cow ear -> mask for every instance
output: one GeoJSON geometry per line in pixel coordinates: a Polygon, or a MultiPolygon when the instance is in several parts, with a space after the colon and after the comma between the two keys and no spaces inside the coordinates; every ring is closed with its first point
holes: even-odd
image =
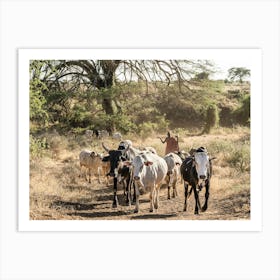
{"type": "Polygon", "coordinates": [[[144,164],[147,166],[149,166],[153,164],[154,163],[150,161],[146,161],[144,164]]]}
{"type": "Polygon", "coordinates": [[[177,166],[182,165],[178,162],[176,162],[176,165],[179,165],[177,166]]]}
{"type": "Polygon", "coordinates": [[[93,157],[95,156],[95,152],[93,152],[95,151],[91,152],[90,156],[93,157]]]}
{"type": "Polygon", "coordinates": [[[121,161],[126,161],[126,158],[123,156],[120,157],[121,161]]]}
{"type": "Polygon", "coordinates": [[[211,161],[217,158],[215,157],[213,157],[208,160],[211,161]]]}

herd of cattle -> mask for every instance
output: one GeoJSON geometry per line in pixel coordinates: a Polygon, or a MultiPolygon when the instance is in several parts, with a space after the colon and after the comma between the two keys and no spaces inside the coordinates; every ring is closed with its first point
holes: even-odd
{"type": "MultiPolygon", "coordinates": [[[[79,154],[81,172],[80,177],[82,174],[82,167],[85,167],[88,172],[88,181],[91,182],[91,177],[92,173],[98,176],[98,182],[101,183],[101,176],[106,178],[106,186],[109,186],[109,178],[113,178],[113,208],[117,208],[118,204],[117,189],[118,185],[122,185],[127,205],[131,205],[131,203],[135,203],[135,213],[139,212],[139,195],[150,191],[150,213],[159,208],[159,190],[162,184],[167,184],[168,188],[167,199],[171,198],[170,192],[172,187],[172,197],[177,197],[177,184],[182,178],[184,182],[185,195],[184,202],[184,211],[187,211],[187,202],[192,192],[194,192],[195,202],[195,209],[194,214],[198,214],[200,209],[201,212],[207,211],[210,185],[210,181],[212,174],[212,160],[215,159],[210,157],[205,147],[201,147],[197,149],[192,149],[189,154],[181,151],[174,151],[167,154],[163,157],[159,156],[154,148],[148,147],[140,150],[134,147],[131,140],[120,141],[118,149],[110,149],[102,142],[103,149],[109,154],[104,155],[91,151],[84,150],[79,154]],[[201,208],[199,197],[199,192],[205,187],[205,202],[201,208]]],[[[87,171],[84,174],[87,181],[87,171]]]]}

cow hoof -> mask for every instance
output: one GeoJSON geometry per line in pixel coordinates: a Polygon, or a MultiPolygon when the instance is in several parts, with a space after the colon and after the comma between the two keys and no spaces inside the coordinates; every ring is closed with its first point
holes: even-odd
{"type": "Polygon", "coordinates": [[[198,211],[195,211],[194,213],[195,215],[199,215],[198,211]]]}
{"type": "Polygon", "coordinates": [[[187,209],[185,208],[183,210],[185,213],[187,209]]]}
{"type": "Polygon", "coordinates": [[[170,200],[172,198],[169,197],[166,199],[170,200]]]}
{"type": "Polygon", "coordinates": [[[112,208],[117,208],[119,206],[115,203],[113,203],[112,206],[112,208]]]}
{"type": "Polygon", "coordinates": [[[140,210],[136,209],[135,208],[134,213],[138,213],[139,211],[140,210]]]}
{"type": "Polygon", "coordinates": [[[152,213],[153,211],[153,209],[151,209],[148,211],[152,213]]]}
{"type": "Polygon", "coordinates": [[[207,210],[207,206],[203,206],[201,210],[203,212],[205,212],[207,210]]]}

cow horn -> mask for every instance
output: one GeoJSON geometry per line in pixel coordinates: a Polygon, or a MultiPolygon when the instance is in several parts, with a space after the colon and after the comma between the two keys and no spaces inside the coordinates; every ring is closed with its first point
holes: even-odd
{"type": "Polygon", "coordinates": [[[105,151],[109,152],[109,150],[102,141],[102,147],[103,147],[105,151]]]}

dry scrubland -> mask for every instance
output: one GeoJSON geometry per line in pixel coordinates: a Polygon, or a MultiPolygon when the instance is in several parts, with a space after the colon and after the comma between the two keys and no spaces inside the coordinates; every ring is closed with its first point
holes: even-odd
{"type": "MultiPolygon", "coordinates": [[[[119,205],[117,209],[112,209],[112,185],[107,187],[104,180],[99,185],[95,177],[91,184],[79,177],[79,163],[78,156],[80,151],[85,148],[102,152],[101,141],[94,139],[90,140],[83,136],[63,136],[50,133],[43,135],[50,144],[50,149],[40,152],[32,150],[30,164],[30,219],[42,220],[51,219],[157,219],[206,219],[215,220],[250,219],[250,129],[240,127],[235,129],[219,129],[208,135],[191,135],[186,132],[180,132],[180,148],[187,151],[192,147],[206,146],[211,155],[218,157],[214,162],[210,193],[210,201],[208,210],[200,215],[194,215],[194,196],[190,198],[187,212],[183,212],[184,190],[182,182],[178,186],[178,197],[167,201],[167,188],[163,185],[160,191],[160,206],[157,212],[149,214],[149,202],[148,193],[140,196],[140,210],[138,214],[133,213],[134,206],[126,206],[122,193],[122,189],[118,189],[119,205]]],[[[132,139],[136,146],[152,146],[156,148],[159,154],[163,155],[165,146],[155,137],[159,135],[152,135],[144,140],[131,135],[126,138],[132,139]]],[[[108,147],[117,147],[118,143],[109,138],[104,140],[108,147]]],[[[204,190],[200,194],[203,199],[204,190]]]]}

